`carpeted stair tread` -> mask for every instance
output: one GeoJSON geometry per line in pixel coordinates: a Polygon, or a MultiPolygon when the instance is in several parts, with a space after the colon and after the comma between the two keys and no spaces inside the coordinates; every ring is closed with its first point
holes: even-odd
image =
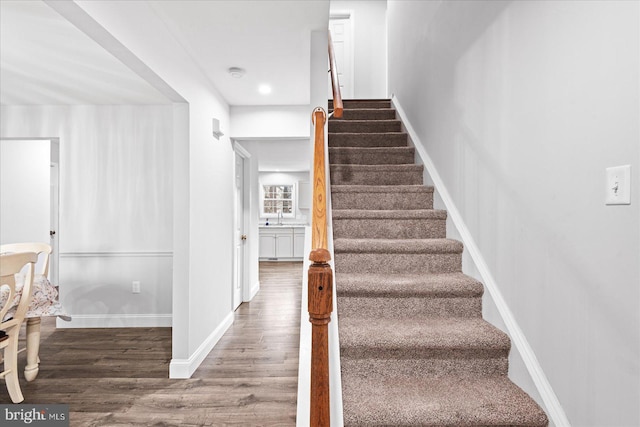
{"type": "Polygon", "coordinates": [[[472,355],[476,357],[507,357],[510,346],[510,339],[506,334],[481,318],[457,317],[384,318],[363,316],[345,313],[340,319],[340,344],[342,357],[371,358],[387,358],[391,357],[406,358],[441,357],[463,358],[472,355]]]}
{"type": "Polygon", "coordinates": [[[328,147],[383,147],[406,146],[408,145],[408,135],[404,132],[390,132],[368,133],[349,132],[335,133],[329,132],[329,138],[328,147]]]}
{"type": "Polygon", "coordinates": [[[331,196],[333,209],[355,209],[364,210],[433,209],[433,188],[420,185],[381,185],[377,186],[367,185],[354,185],[350,184],[340,185],[334,183],[332,186],[332,192],[331,196]]]}
{"type": "Polygon", "coordinates": [[[367,133],[390,132],[401,132],[401,124],[400,120],[394,119],[389,120],[329,120],[328,125],[328,131],[331,133],[367,133]]]}
{"type": "MultiPolygon", "coordinates": [[[[351,100],[343,99],[343,109],[362,108],[391,108],[391,101],[388,99],[353,99],[351,100]]],[[[328,107],[331,112],[333,109],[333,101],[329,99],[328,107]]]]}
{"type": "MultiPolygon", "coordinates": [[[[390,165],[370,165],[348,164],[332,164],[330,166],[332,170],[340,171],[344,170],[356,172],[362,171],[365,172],[379,172],[383,173],[388,172],[416,171],[423,172],[423,165],[412,164],[390,165]]],[[[415,183],[410,185],[416,185],[415,183]]]]}
{"type": "Polygon", "coordinates": [[[389,377],[358,376],[343,372],[342,376],[344,412],[344,426],[355,426],[390,425],[397,426],[420,425],[425,426],[519,426],[540,427],[547,426],[548,422],[546,415],[528,395],[504,376],[485,376],[476,378],[465,376],[426,376],[393,378],[389,377]]]}
{"type": "Polygon", "coordinates": [[[379,297],[402,298],[422,297],[445,298],[482,297],[484,290],[483,285],[473,278],[462,273],[447,273],[426,275],[422,274],[397,274],[387,275],[383,274],[351,273],[336,273],[336,280],[339,284],[336,289],[338,297],[379,297]]]}
{"type": "Polygon", "coordinates": [[[329,149],[329,158],[331,164],[363,164],[376,165],[381,164],[414,164],[415,150],[413,147],[375,147],[371,148],[355,147],[333,147],[329,149]]]}
{"type": "Polygon", "coordinates": [[[462,243],[456,240],[440,238],[441,239],[352,239],[338,238],[334,240],[334,250],[335,254],[344,253],[389,254],[447,254],[451,253],[458,254],[462,253],[463,249],[462,243]]]}
{"type": "Polygon", "coordinates": [[[332,182],[339,184],[366,185],[366,184],[383,185],[414,185],[423,183],[423,165],[408,164],[394,165],[363,165],[354,164],[350,165],[330,165],[330,170],[332,182]]]}
{"type": "Polygon", "coordinates": [[[335,209],[333,213],[333,230],[335,238],[366,238],[395,239],[421,239],[444,238],[446,234],[446,211],[421,209],[389,210],[354,209],[335,209]]]}
{"type": "Polygon", "coordinates": [[[394,109],[388,108],[347,108],[343,109],[343,116],[340,118],[333,116],[329,120],[379,120],[377,119],[387,120],[396,119],[396,113],[394,109]]]}
{"type": "Polygon", "coordinates": [[[402,185],[388,186],[366,185],[343,185],[333,184],[331,188],[332,193],[386,193],[390,192],[397,193],[433,193],[434,189],[432,186],[416,185],[402,185]]]}
{"type": "Polygon", "coordinates": [[[376,210],[354,209],[334,209],[332,213],[333,219],[387,219],[391,220],[404,219],[447,219],[447,211],[443,210],[424,209],[404,210],[376,210]]]}

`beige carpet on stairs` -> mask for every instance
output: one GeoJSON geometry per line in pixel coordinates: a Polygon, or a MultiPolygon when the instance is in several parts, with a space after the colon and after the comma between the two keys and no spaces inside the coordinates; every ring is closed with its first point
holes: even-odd
{"type": "Polygon", "coordinates": [[[507,335],[482,319],[482,284],[461,272],[462,243],[446,238],[446,211],[433,210],[433,188],[423,186],[423,167],[414,163],[415,154],[389,100],[345,101],[344,118],[329,120],[329,152],[331,168],[332,206],[345,426],[404,425],[442,426],[548,426],[547,416],[537,404],[507,377],[510,340],[507,335]]]}

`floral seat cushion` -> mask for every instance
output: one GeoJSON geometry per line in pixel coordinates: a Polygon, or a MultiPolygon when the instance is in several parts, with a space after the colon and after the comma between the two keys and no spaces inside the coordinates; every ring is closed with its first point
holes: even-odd
{"type": "MultiPolygon", "coordinates": [[[[26,316],[27,318],[32,317],[57,316],[67,321],[71,319],[60,303],[58,289],[52,285],[46,277],[42,275],[35,275],[34,277],[32,298],[26,316]]],[[[23,285],[24,287],[24,275],[19,273],[16,277],[16,294],[13,301],[13,306],[7,313],[3,321],[11,318],[14,314],[21,296],[23,285]]],[[[9,288],[0,289],[0,307],[3,306],[9,295],[9,288]]]]}

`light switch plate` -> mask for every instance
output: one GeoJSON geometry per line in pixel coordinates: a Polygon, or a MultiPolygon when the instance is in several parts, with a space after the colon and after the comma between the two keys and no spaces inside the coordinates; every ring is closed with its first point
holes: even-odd
{"type": "Polygon", "coordinates": [[[605,203],[608,205],[629,205],[631,193],[630,184],[630,173],[631,165],[622,165],[624,166],[611,167],[606,169],[606,192],[605,203]]]}

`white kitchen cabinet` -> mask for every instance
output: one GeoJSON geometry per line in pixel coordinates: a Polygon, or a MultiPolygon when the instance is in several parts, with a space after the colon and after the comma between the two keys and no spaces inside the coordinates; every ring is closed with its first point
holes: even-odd
{"type": "Polygon", "coordinates": [[[293,234],[291,228],[288,232],[276,234],[275,238],[276,252],[276,258],[293,258],[293,234]]]}
{"type": "Polygon", "coordinates": [[[293,243],[293,252],[294,250],[293,256],[296,258],[304,258],[305,256],[304,252],[305,230],[304,228],[294,228],[293,243]]]}
{"type": "Polygon", "coordinates": [[[259,236],[259,256],[260,260],[302,260],[304,256],[304,227],[298,227],[276,226],[268,227],[260,227],[259,236]]]}
{"type": "Polygon", "coordinates": [[[259,259],[276,258],[276,252],[275,233],[270,233],[264,232],[260,229],[259,240],[259,259]]]}

